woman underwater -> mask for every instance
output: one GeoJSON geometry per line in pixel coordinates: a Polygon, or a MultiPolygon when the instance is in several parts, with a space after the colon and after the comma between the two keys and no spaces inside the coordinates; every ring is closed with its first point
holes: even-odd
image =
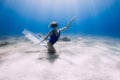
{"type": "Polygon", "coordinates": [[[48,53],[56,53],[56,49],[55,49],[54,45],[58,40],[60,37],[61,32],[62,32],[68,28],[69,28],[69,27],[74,20],[75,20],[75,16],[73,17],[72,18],[70,21],[65,27],[58,29],[58,23],[55,21],[53,21],[51,22],[49,27],[53,28],[52,29],[47,35],[41,42],[41,43],[46,40],[48,40],[47,44],[48,53]],[[50,39],[48,39],[48,38],[49,38],[50,39]]]}

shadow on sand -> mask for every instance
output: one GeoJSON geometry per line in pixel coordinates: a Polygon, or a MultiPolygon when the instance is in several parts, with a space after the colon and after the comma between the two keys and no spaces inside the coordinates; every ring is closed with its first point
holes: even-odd
{"type": "Polygon", "coordinates": [[[54,63],[57,58],[58,60],[59,56],[59,55],[55,53],[47,53],[47,56],[46,57],[38,58],[38,60],[47,60],[52,63],[54,63]]]}

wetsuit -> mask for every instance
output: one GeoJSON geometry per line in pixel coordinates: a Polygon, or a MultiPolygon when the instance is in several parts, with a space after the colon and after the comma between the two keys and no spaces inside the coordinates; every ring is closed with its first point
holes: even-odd
{"type": "Polygon", "coordinates": [[[49,41],[52,45],[55,44],[58,39],[59,39],[60,35],[60,29],[58,35],[55,35],[54,29],[53,31],[52,29],[52,34],[49,39],[49,41]]]}

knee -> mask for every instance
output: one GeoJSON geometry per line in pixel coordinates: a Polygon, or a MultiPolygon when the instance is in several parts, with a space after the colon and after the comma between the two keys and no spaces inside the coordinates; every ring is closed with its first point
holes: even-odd
{"type": "Polygon", "coordinates": [[[48,46],[48,53],[56,53],[56,51],[54,47],[51,43],[48,42],[47,44],[48,46]]]}

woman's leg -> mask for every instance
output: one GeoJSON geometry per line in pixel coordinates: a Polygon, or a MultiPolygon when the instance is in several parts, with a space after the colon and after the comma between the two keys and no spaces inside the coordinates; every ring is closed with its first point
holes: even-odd
{"type": "Polygon", "coordinates": [[[49,42],[47,43],[48,47],[48,53],[56,53],[56,51],[53,45],[49,42]]]}

